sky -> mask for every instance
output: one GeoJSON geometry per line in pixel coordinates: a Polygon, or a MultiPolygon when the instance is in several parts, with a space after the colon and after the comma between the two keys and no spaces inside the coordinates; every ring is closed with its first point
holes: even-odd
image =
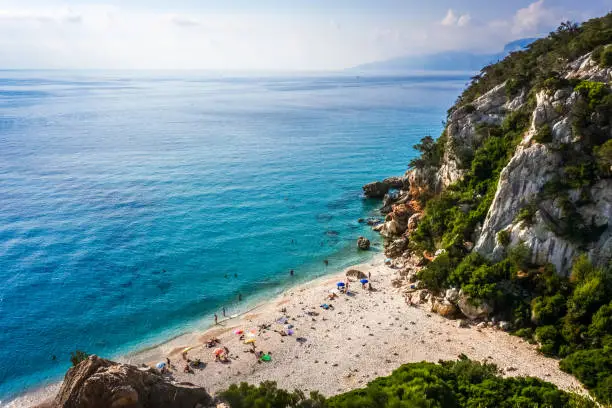
{"type": "Polygon", "coordinates": [[[480,53],[497,52],[507,43],[516,39],[547,34],[565,20],[580,21],[603,15],[612,10],[612,0],[315,0],[64,0],[0,0],[0,69],[176,69],[309,71],[314,70],[340,70],[365,63],[409,55],[418,55],[453,50],[463,50],[480,53]]]}

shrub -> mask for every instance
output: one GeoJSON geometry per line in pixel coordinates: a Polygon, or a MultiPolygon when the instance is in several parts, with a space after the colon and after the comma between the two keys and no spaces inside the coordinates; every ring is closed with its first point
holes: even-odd
{"type": "Polygon", "coordinates": [[[439,255],[429,264],[418,273],[418,279],[422,281],[429,289],[435,292],[441,292],[445,287],[446,281],[449,274],[453,268],[452,260],[447,252],[439,255]]]}
{"type": "Polygon", "coordinates": [[[501,246],[506,247],[510,244],[511,240],[511,236],[509,231],[507,230],[502,230],[497,233],[497,240],[501,246]]]}
{"type": "Polygon", "coordinates": [[[585,398],[571,395],[559,390],[553,385],[534,378],[502,378],[496,366],[491,364],[473,362],[467,359],[462,359],[454,362],[441,362],[437,364],[423,362],[403,365],[387,377],[377,379],[369,383],[366,387],[333,397],[327,400],[327,404],[330,408],[361,407],[535,407],[594,407],[593,403],[585,398]]]}
{"type": "Polygon", "coordinates": [[[612,67],[612,46],[608,46],[603,49],[599,57],[598,61],[600,65],[601,66],[605,68],[610,67],[612,67]]]}
{"type": "Polygon", "coordinates": [[[309,398],[301,391],[297,390],[290,392],[277,388],[276,382],[268,381],[264,381],[257,387],[243,382],[239,385],[233,384],[226,390],[219,393],[219,399],[227,403],[233,408],[248,408],[252,407],[265,408],[289,407],[296,408],[310,408],[325,407],[325,398],[317,392],[311,392],[309,398]]]}
{"type": "Polygon", "coordinates": [[[612,376],[612,349],[607,348],[601,349],[584,350],[576,352],[567,357],[560,362],[561,369],[576,376],[586,387],[592,390],[594,394],[602,403],[607,404],[612,403],[612,385],[610,379],[612,376]]]}
{"type": "Polygon", "coordinates": [[[87,360],[89,356],[88,354],[80,350],[76,350],[75,352],[71,352],[71,355],[70,360],[73,366],[77,366],[80,362],[87,360]]]}
{"type": "Polygon", "coordinates": [[[541,143],[548,143],[552,142],[553,138],[552,132],[550,127],[547,123],[538,129],[533,137],[536,142],[541,143]]]}
{"type": "Polygon", "coordinates": [[[518,222],[524,222],[528,227],[534,224],[535,218],[535,214],[537,210],[537,205],[532,202],[527,205],[520,210],[517,215],[516,220],[518,222]]]}
{"type": "Polygon", "coordinates": [[[469,114],[473,113],[477,110],[475,106],[471,104],[466,104],[468,105],[465,105],[464,109],[467,114],[469,114]]]}
{"type": "Polygon", "coordinates": [[[417,144],[412,147],[420,153],[420,155],[409,162],[409,167],[416,168],[422,168],[431,166],[438,167],[444,154],[444,146],[446,142],[446,136],[444,132],[437,141],[430,136],[426,136],[417,144]]]}
{"type": "Polygon", "coordinates": [[[546,326],[541,326],[537,328],[535,332],[535,336],[536,340],[540,343],[540,351],[544,354],[549,356],[553,356],[557,354],[560,339],[560,335],[556,327],[552,325],[546,326]]]}
{"type": "Polygon", "coordinates": [[[612,175],[612,139],[607,141],[600,146],[596,147],[594,152],[600,172],[607,176],[612,175]]]}
{"type": "Polygon", "coordinates": [[[566,297],[559,293],[552,296],[541,296],[534,299],[531,304],[532,308],[532,320],[534,323],[546,325],[547,324],[556,324],[565,314],[567,309],[566,305],[567,301],[566,297]]]}

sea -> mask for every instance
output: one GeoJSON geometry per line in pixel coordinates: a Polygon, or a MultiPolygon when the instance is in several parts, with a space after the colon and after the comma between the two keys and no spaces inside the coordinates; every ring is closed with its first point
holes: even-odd
{"type": "Polygon", "coordinates": [[[238,314],[290,286],[367,260],[383,247],[380,238],[358,219],[377,215],[380,202],[363,198],[361,185],[404,172],[416,153],[412,146],[425,135],[439,136],[449,108],[470,77],[465,73],[424,73],[359,76],[349,72],[322,74],[228,74],[186,71],[0,71],[0,401],[5,401],[34,388],[60,380],[70,364],[70,353],[77,350],[112,358],[150,346],[182,333],[209,328],[214,313],[238,314]],[[373,240],[371,251],[359,251],[355,242],[360,235],[373,240]]]}

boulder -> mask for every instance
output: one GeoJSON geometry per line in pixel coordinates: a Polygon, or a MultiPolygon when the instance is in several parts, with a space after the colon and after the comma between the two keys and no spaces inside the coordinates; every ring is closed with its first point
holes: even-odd
{"type": "Polygon", "coordinates": [[[418,225],[418,224],[423,216],[423,213],[418,212],[420,213],[415,213],[410,216],[408,220],[407,225],[406,232],[411,233],[417,229],[418,225]]]}
{"type": "Polygon", "coordinates": [[[360,236],[357,241],[357,245],[359,249],[364,250],[368,250],[370,247],[370,240],[362,236],[360,236]]]}
{"type": "Polygon", "coordinates": [[[436,313],[444,317],[449,318],[455,317],[458,313],[458,310],[456,306],[447,300],[445,299],[443,300],[435,300],[432,306],[431,311],[436,313]]]}
{"type": "Polygon", "coordinates": [[[500,321],[499,324],[499,328],[504,331],[509,331],[512,329],[512,325],[510,322],[506,321],[500,321]]]}
{"type": "Polygon", "coordinates": [[[349,278],[360,279],[367,279],[368,277],[364,272],[354,269],[350,269],[352,270],[348,270],[345,275],[349,278]]]}
{"type": "Polygon", "coordinates": [[[451,288],[446,290],[445,295],[445,299],[452,303],[456,303],[458,301],[460,292],[459,289],[455,288],[451,288]]]}
{"type": "Polygon", "coordinates": [[[385,255],[390,258],[395,258],[401,256],[408,246],[408,239],[404,237],[395,240],[387,244],[385,248],[385,255]]]}
{"type": "Polygon", "coordinates": [[[380,210],[381,214],[386,214],[392,211],[393,209],[393,204],[395,204],[398,200],[399,196],[397,193],[393,193],[389,192],[389,193],[385,194],[383,198],[383,206],[380,210]]]}
{"type": "Polygon", "coordinates": [[[472,320],[483,319],[487,317],[493,311],[492,307],[485,302],[481,301],[477,303],[473,300],[468,297],[463,291],[460,291],[459,296],[457,300],[457,305],[463,314],[468,318],[472,320]]]}
{"type": "Polygon", "coordinates": [[[139,408],[168,407],[189,408],[214,406],[213,399],[203,388],[170,384],[160,373],[153,369],[140,369],[134,366],[118,363],[92,355],[77,365],[68,370],[61,387],[51,406],[55,408],[139,408]]]}
{"type": "Polygon", "coordinates": [[[390,187],[386,184],[382,182],[378,181],[376,182],[368,183],[362,187],[365,196],[369,198],[382,198],[388,192],[390,187]]]}

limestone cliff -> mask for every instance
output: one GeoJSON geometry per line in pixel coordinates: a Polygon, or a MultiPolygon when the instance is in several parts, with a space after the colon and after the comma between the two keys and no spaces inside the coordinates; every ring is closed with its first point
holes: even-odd
{"type": "MultiPolygon", "coordinates": [[[[558,74],[556,84],[538,89],[521,88],[511,96],[508,91],[508,81],[504,81],[470,103],[456,105],[450,112],[444,132],[439,141],[443,147],[443,154],[439,163],[420,165],[409,170],[403,177],[408,181],[395,199],[397,203],[387,215],[385,223],[377,227],[383,235],[389,238],[388,255],[397,257],[409,247],[410,233],[415,227],[421,212],[418,203],[425,197],[438,195],[461,180],[469,169],[476,150],[491,136],[487,131],[502,124],[512,113],[520,110],[529,112],[531,122],[500,174],[493,199],[483,222],[475,228],[472,236],[473,250],[492,260],[500,260],[507,249],[522,242],[531,250],[532,262],[539,264],[552,263],[559,274],[567,274],[573,260],[578,253],[587,252],[592,262],[602,266],[612,261],[612,227],[608,221],[612,214],[612,179],[599,175],[593,176],[589,183],[573,180],[576,176],[568,166],[568,156],[578,155],[586,161],[593,160],[593,156],[583,154],[585,144],[592,143],[590,132],[576,127],[577,106],[590,103],[589,94],[576,89],[581,80],[586,80],[609,91],[612,78],[612,68],[600,66],[588,53],[566,64],[564,70],[558,74]],[[550,184],[569,181],[566,191],[544,194],[550,184]],[[497,235],[506,230],[510,241],[501,243],[497,235]],[[532,211],[528,221],[520,218],[521,211],[532,211]],[[538,132],[551,133],[538,138],[538,132]]],[[[598,143],[612,138],[612,112],[589,112],[591,126],[597,126],[598,143]]]]}

